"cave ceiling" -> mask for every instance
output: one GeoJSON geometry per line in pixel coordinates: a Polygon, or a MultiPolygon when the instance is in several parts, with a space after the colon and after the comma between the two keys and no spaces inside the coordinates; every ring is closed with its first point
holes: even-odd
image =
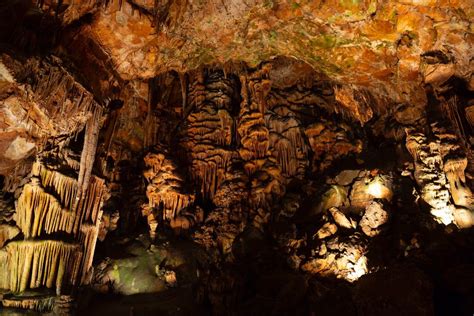
{"type": "Polygon", "coordinates": [[[470,1],[209,1],[60,1],[41,1],[34,3],[23,1],[5,1],[1,6],[3,38],[14,47],[20,47],[29,52],[46,51],[66,60],[80,70],[74,74],[103,104],[107,98],[137,98],[147,101],[148,93],[146,85],[149,80],[170,71],[182,73],[207,66],[222,67],[230,72],[247,67],[254,67],[282,56],[292,60],[274,72],[274,79],[280,78],[280,84],[290,86],[305,77],[319,78],[335,84],[342,84],[338,99],[363,124],[372,118],[371,112],[386,112],[395,105],[404,103],[422,109],[427,103],[426,84],[441,86],[452,77],[464,79],[470,91],[474,85],[472,45],[474,41],[472,25],[473,7],[470,1]],[[369,95],[372,109],[364,112],[356,95],[369,95]]]}

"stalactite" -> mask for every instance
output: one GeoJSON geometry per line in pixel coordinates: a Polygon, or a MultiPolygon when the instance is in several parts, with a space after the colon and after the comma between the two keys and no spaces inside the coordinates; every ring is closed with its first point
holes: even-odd
{"type": "Polygon", "coordinates": [[[96,177],[93,177],[88,189],[79,201],[78,206],[76,213],[74,227],[74,234],[77,234],[80,229],[80,225],[87,222],[96,224],[101,207],[101,203],[104,198],[105,193],[106,189],[104,180],[96,177]]]}
{"type": "Polygon", "coordinates": [[[182,112],[184,117],[186,117],[187,109],[187,79],[186,74],[180,73],[179,72],[179,77],[180,81],[182,98],[182,112]]]}
{"type": "Polygon", "coordinates": [[[31,90],[33,90],[35,99],[48,113],[51,120],[60,134],[79,130],[87,119],[87,113],[100,109],[100,107],[95,101],[93,95],[77,82],[61,63],[58,58],[52,57],[45,60],[31,59],[23,66],[23,76],[30,78],[31,86],[31,90]]]}
{"type": "Polygon", "coordinates": [[[101,217],[103,212],[101,210],[94,225],[86,223],[81,226],[81,231],[82,235],[81,242],[84,246],[84,254],[82,257],[82,261],[80,266],[80,270],[82,273],[80,276],[81,284],[89,284],[90,272],[92,266],[94,254],[98,236],[101,217]]]}
{"type": "MultiPolygon", "coordinates": [[[[436,124],[432,124],[432,131],[438,142],[440,155],[443,162],[443,170],[449,182],[449,188],[454,204],[474,211],[474,197],[470,189],[466,183],[465,171],[468,165],[468,161],[464,147],[459,145],[460,142],[458,137],[449,132],[443,127],[436,124]]],[[[474,219],[471,225],[474,224],[474,219]]]]}
{"type": "Polygon", "coordinates": [[[55,288],[60,294],[62,285],[66,282],[70,282],[76,277],[78,270],[74,269],[76,260],[80,260],[82,254],[79,249],[79,245],[72,244],[68,244],[64,242],[51,240],[39,240],[35,241],[17,241],[11,242],[5,247],[8,255],[7,266],[10,272],[8,284],[8,288],[14,293],[23,291],[29,288],[37,288],[43,286],[50,288],[55,288]]]}
{"type": "Polygon", "coordinates": [[[53,195],[46,193],[39,183],[38,178],[33,178],[31,183],[25,185],[17,204],[16,213],[16,222],[24,234],[25,238],[34,238],[43,235],[43,233],[48,234],[61,231],[71,233],[73,226],[75,214],[63,208],[61,204],[53,195]]]}
{"type": "Polygon", "coordinates": [[[282,107],[275,108],[265,116],[266,125],[270,132],[270,146],[272,154],[278,161],[283,173],[288,176],[303,175],[307,164],[307,147],[304,136],[304,132],[301,128],[301,123],[295,118],[293,113],[289,109],[282,107]]]}
{"type": "Polygon", "coordinates": [[[86,191],[89,185],[90,179],[92,174],[92,170],[95,158],[99,133],[99,120],[102,114],[102,110],[98,107],[92,114],[92,115],[87,122],[86,126],[85,133],[84,143],[81,156],[80,166],[78,180],[78,193],[76,199],[76,204],[74,208],[77,208],[79,201],[82,196],[86,191]]]}
{"type": "Polygon", "coordinates": [[[343,115],[343,117],[357,119],[362,125],[368,122],[372,117],[374,113],[371,104],[375,104],[375,102],[371,102],[370,95],[367,91],[357,89],[355,86],[346,85],[341,87],[336,86],[334,89],[335,98],[339,103],[342,107],[336,107],[335,109],[336,113],[339,113],[343,115]]]}
{"type": "Polygon", "coordinates": [[[71,177],[64,175],[57,171],[47,169],[44,165],[37,161],[33,165],[32,170],[32,174],[40,179],[41,185],[48,190],[56,192],[59,196],[61,205],[70,210],[72,210],[75,200],[77,193],[77,180],[71,177]]]}
{"type": "Polygon", "coordinates": [[[334,162],[341,158],[354,154],[360,153],[363,148],[363,144],[361,140],[353,136],[343,124],[339,124],[323,119],[319,122],[311,124],[305,128],[305,133],[308,139],[313,155],[313,171],[324,170],[333,165],[334,162]]]}
{"type": "MultiPolygon", "coordinates": [[[[113,141],[115,134],[118,121],[119,123],[120,110],[115,110],[110,114],[109,119],[109,124],[105,134],[104,141],[103,150],[105,150],[105,157],[108,157],[109,151],[110,153],[110,147],[113,141]]],[[[103,173],[105,173],[104,170],[103,173]]]]}
{"type": "Polygon", "coordinates": [[[472,105],[465,108],[466,119],[467,119],[471,127],[474,128],[474,105],[472,105]]]}
{"type": "Polygon", "coordinates": [[[424,138],[421,134],[416,134],[411,131],[407,131],[406,143],[406,147],[409,152],[415,161],[415,162],[419,159],[419,155],[421,148],[422,144],[421,141],[425,139],[424,138]]]}
{"type": "Polygon", "coordinates": [[[458,104],[458,100],[456,96],[453,97],[447,100],[444,100],[440,103],[442,103],[443,113],[448,116],[447,117],[456,131],[459,137],[464,140],[467,140],[467,136],[465,131],[463,125],[460,114],[459,113],[458,104]]]}
{"type": "MultiPolygon", "coordinates": [[[[18,249],[23,249],[21,243],[35,246],[33,253],[25,253],[29,256],[24,261],[29,263],[18,267],[18,262],[14,261],[11,266],[15,269],[17,265],[22,277],[14,283],[10,282],[9,287],[19,291],[44,285],[50,288],[55,287],[59,294],[63,283],[63,277],[67,276],[68,284],[74,285],[87,283],[94,253],[102,211],[102,202],[104,198],[106,189],[104,180],[92,176],[90,184],[83,194],[77,200],[78,190],[78,184],[76,179],[64,175],[57,171],[48,169],[38,161],[33,164],[31,182],[25,185],[16,207],[16,221],[27,240],[19,242],[18,249]],[[68,234],[79,243],[73,246],[76,252],[73,262],[69,261],[72,255],[63,250],[63,245],[70,246],[59,241],[32,240],[31,238],[44,237],[55,232],[63,232],[68,234]],[[43,272],[45,265],[58,268],[50,271],[43,272]],[[72,212],[71,207],[76,204],[78,200],[76,209],[72,212]],[[24,280],[33,279],[30,284],[24,280]],[[66,253],[67,257],[62,256],[66,253]]],[[[8,256],[14,255],[16,250],[12,250],[8,256]]]]}
{"type": "Polygon", "coordinates": [[[239,154],[244,160],[248,160],[262,158],[268,155],[269,143],[269,132],[265,124],[264,116],[259,112],[252,112],[244,110],[239,117],[238,126],[238,130],[242,146],[239,150],[239,154]]]}
{"type": "MultiPolygon", "coordinates": [[[[247,174],[250,188],[248,201],[246,201],[250,208],[250,217],[260,223],[261,221],[254,218],[255,216],[262,217],[262,214],[268,214],[271,205],[274,199],[284,194],[284,181],[278,160],[271,156],[271,143],[277,144],[275,137],[278,132],[284,133],[286,128],[278,124],[269,124],[271,114],[265,116],[268,111],[268,105],[266,101],[271,89],[271,82],[266,78],[268,69],[264,69],[243,77],[241,77],[242,88],[241,94],[243,98],[237,123],[237,129],[240,141],[240,146],[237,151],[244,162],[244,168],[247,174]],[[275,130],[273,136],[270,132],[270,128],[275,130]]],[[[281,148],[276,155],[285,167],[289,165],[288,154],[284,155],[287,148],[281,148]]],[[[295,138],[295,135],[288,131],[287,136],[295,138]]]]}
{"type": "Polygon", "coordinates": [[[55,303],[55,296],[48,296],[50,297],[29,298],[15,299],[3,298],[2,303],[3,307],[8,308],[12,308],[27,309],[36,311],[41,313],[48,312],[52,310],[55,303]]]}
{"type": "Polygon", "coordinates": [[[190,83],[189,102],[193,109],[192,113],[186,116],[186,121],[181,144],[191,161],[191,174],[193,179],[201,188],[201,192],[204,197],[212,199],[217,189],[224,180],[225,171],[234,153],[229,148],[232,142],[234,122],[229,112],[232,106],[233,80],[224,78],[221,72],[212,72],[206,75],[202,72],[197,72],[190,83]]]}

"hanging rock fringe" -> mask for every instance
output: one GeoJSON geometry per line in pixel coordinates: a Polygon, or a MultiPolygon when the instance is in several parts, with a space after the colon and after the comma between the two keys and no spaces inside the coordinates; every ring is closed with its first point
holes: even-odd
{"type": "Polygon", "coordinates": [[[280,113],[275,113],[271,112],[265,116],[266,125],[267,125],[270,132],[270,148],[272,148],[272,154],[278,161],[283,173],[288,176],[295,176],[298,174],[303,174],[305,167],[305,161],[307,161],[307,155],[308,149],[305,140],[304,131],[300,128],[301,124],[290,110],[286,109],[278,111],[280,113]]]}
{"type": "Polygon", "coordinates": [[[193,111],[186,118],[184,133],[181,145],[185,150],[188,158],[191,162],[191,177],[201,188],[202,195],[206,198],[212,199],[217,190],[225,179],[225,173],[231,159],[234,154],[230,147],[234,133],[234,121],[229,112],[232,106],[232,98],[235,82],[231,79],[225,78],[223,72],[211,72],[207,74],[199,71],[192,79],[189,85],[189,103],[193,111]]]}
{"type": "Polygon", "coordinates": [[[33,310],[41,313],[48,312],[52,310],[56,300],[56,296],[49,296],[45,297],[38,297],[26,298],[22,297],[21,299],[15,299],[3,298],[2,303],[3,307],[26,309],[33,310]]]}
{"type": "Polygon", "coordinates": [[[180,214],[180,211],[194,202],[194,195],[186,193],[184,189],[184,181],[179,175],[176,167],[172,161],[163,154],[149,153],[144,159],[145,163],[149,169],[144,173],[145,177],[149,183],[148,185],[146,194],[149,201],[149,207],[154,208],[158,208],[162,207],[163,211],[162,218],[168,221],[173,219],[180,214]]]}
{"type": "Polygon", "coordinates": [[[29,288],[35,288],[44,287],[51,288],[55,287],[57,293],[60,293],[62,286],[65,281],[75,280],[79,271],[79,266],[80,258],[82,254],[79,250],[79,246],[60,241],[48,240],[43,240],[39,241],[15,241],[10,243],[6,246],[7,256],[7,268],[9,272],[8,288],[15,293],[22,292],[29,288]]]}
{"type": "Polygon", "coordinates": [[[48,169],[38,162],[34,162],[32,170],[32,175],[39,177],[41,179],[41,183],[44,188],[50,191],[54,191],[59,195],[61,204],[66,208],[71,210],[73,206],[77,192],[77,180],[71,177],[64,175],[57,171],[51,170],[48,169]]]}
{"type": "Polygon", "coordinates": [[[50,170],[39,162],[35,162],[32,169],[32,182],[25,185],[17,204],[16,215],[17,224],[23,232],[26,240],[8,244],[7,256],[0,256],[1,263],[16,270],[8,277],[10,281],[3,286],[13,291],[21,291],[42,286],[51,287],[55,286],[59,294],[63,283],[63,275],[67,275],[68,285],[79,283],[84,285],[91,269],[100,222],[102,203],[106,189],[104,180],[92,176],[88,188],[78,199],[78,182],[73,178],[64,175],[57,171],[50,170]],[[52,240],[32,240],[31,238],[43,237],[56,232],[64,232],[72,236],[77,241],[74,245],[52,240]],[[73,212],[72,207],[77,201],[77,206],[73,212]],[[25,250],[31,246],[31,253],[25,250]],[[20,262],[25,257],[24,263],[20,262]]]}
{"type": "Polygon", "coordinates": [[[75,214],[68,210],[63,208],[60,203],[53,195],[46,193],[42,187],[36,181],[30,184],[26,184],[18,200],[16,211],[16,223],[23,233],[26,239],[38,237],[43,233],[50,234],[61,231],[71,233],[73,228],[75,214]]]}
{"type": "Polygon", "coordinates": [[[93,95],[80,84],[75,79],[63,66],[58,58],[52,57],[44,60],[32,59],[23,67],[22,73],[17,75],[25,78],[29,78],[29,82],[32,82],[31,87],[35,101],[42,105],[42,108],[46,109],[48,117],[54,122],[58,129],[58,134],[67,134],[73,131],[80,130],[87,118],[88,113],[95,112],[101,108],[94,99],[93,95]]]}

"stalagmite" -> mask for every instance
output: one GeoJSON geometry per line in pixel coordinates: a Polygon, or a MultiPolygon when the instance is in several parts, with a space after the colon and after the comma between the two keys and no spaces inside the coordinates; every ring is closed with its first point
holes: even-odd
{"type": "Polygon", "coordinates": [[[407,130],[407,147],[411,152],[413,157],[417,157],[415,160],[415,178],[421,192],[421,198],[432,207],[431,213],[437,221],[445,225],[452,223],[454,219],[453,216],[454,207],[450,203],[450,194],[448,188],[448,182],[445,174],[442,169],[442,159],[440,143],[440,138],[430,141],[423,133],[413,130],[407,130]]]}

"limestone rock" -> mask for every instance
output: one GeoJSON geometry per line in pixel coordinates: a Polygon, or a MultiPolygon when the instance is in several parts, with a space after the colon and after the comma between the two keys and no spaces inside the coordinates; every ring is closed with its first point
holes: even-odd
{"type": "Polygon", "coordinates": [[[351,222],[340,210],[335,207],[331,207],[329,210],[330,213],[336,223],[341,227],[348,229],[350,229],[354,228],[351,222]]]}
{"type": "Polygon", "coordinates": [[[314,213],[318,214],[334,207],[339,208],[347,207],[349,203],[347,196],[347,189],[341,186],[334,185],[322,195],[320,203],[315,207],[314,213]]]}
{"type": "Polygon", "coordinates": [[[359,223],[359,225],[364,233],[365,234],[370,237],[373,237],[379,234],[381,230],[381,226],[387,223],[389,219],[389,215],[387,211],[383,209],[383,204],[379,202],[372,201],[367,207],[362,218],[359,223]]]}
{"type": "Polygon", "coordinates": [[[338,185],[342,186],[346,186],[350,185],[359,174],[360,172],[360,170],[343,170],[336,176],[334,180],[338,185]]]}
{"type": "Polygon", "coordinates": [[[317,231],[315,236],[319,239],[323,239],[328,237],[336,233],[337,231],[337,227],[335,224],[331,223],[326,223],[317,231]]]}
{"type": "Polygon", "coordinates": [[[343,278],[351,282],[355,281],[363,275],[367,273],[367,259],[365,255],[366,249],[360,239],[357,235],[351,235],[348,239],[344,240],[338,237],[334,237],[326,242],[327,251],[320,257],[312,258],[301,265],[302,270],[311,274],[319,274],[325,276],[329,276],[334,275],[339,278],[343,278]]]}
{"type": "Polygon", "coordinates": [[[0,224],[0,248],[2,248],[6,242],[14,238],[20,233],[20,229],[18,227],[5,224],[0,224]]]}

